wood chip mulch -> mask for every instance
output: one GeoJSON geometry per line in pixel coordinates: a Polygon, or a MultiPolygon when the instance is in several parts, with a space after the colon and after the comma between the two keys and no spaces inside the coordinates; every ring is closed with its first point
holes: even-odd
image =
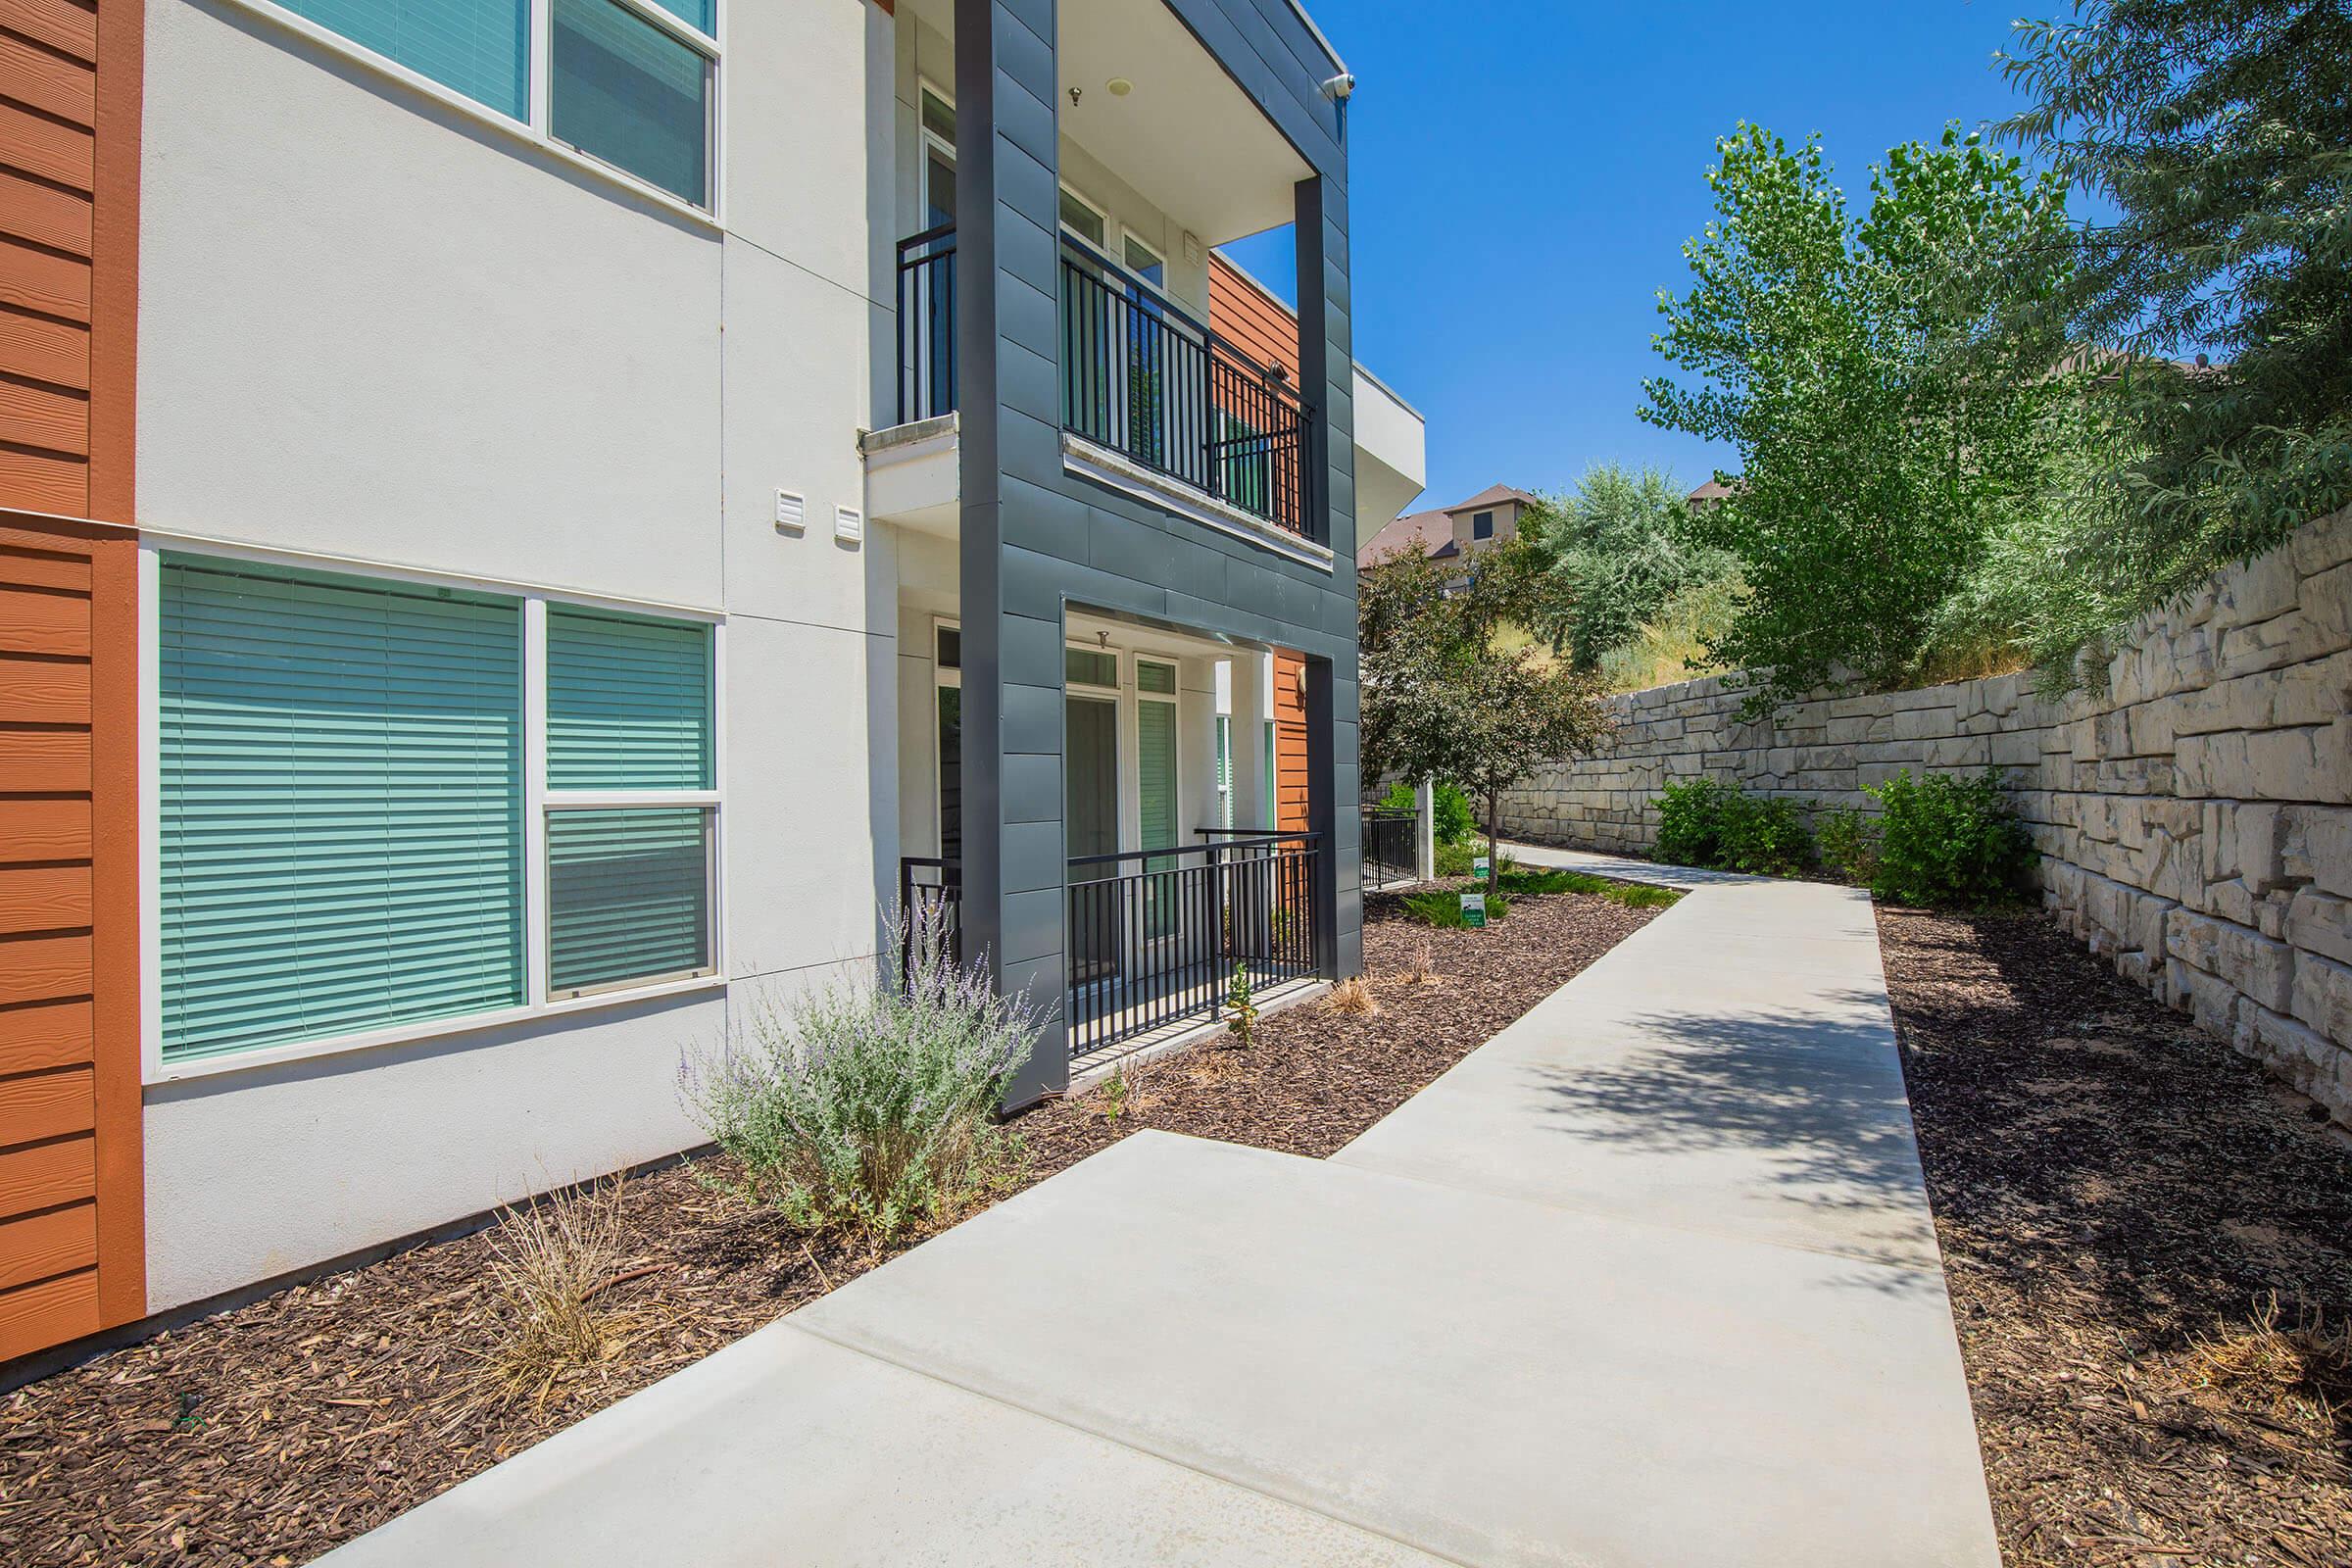
{"type": "MultiPolygon", "coordinates": [[[[722,1161],[712,1157],[634,1177],[621,1190],[626,1264],[603,1295],[627,1334],[617,1355],[558,1387],[543,1405],[482,1398],[482,1366],[500,1339],[488,1269],[492,1235],[475,1233],[286,1290],[0,1396],[0,1561],[16,1568],[70,1564],[300,1564],[874,1267],[889,1254],[800,1237],[724,1190],[722,1161]]],[[[1508,918],[1483,931],[1430,930],[1369,900],[1364,950],[1378,1015],[1354,1018],[1313,1003],[1265,1019],[1250,1052],[1198,1047],[1138,1072],[1115,1122],[1097,1094],[1045,1105],[1015,1120],[1029,1155],[1017,1188],[1041,1179],[1141,1127],[1162,1128],[1318,1156],[1331,1153],[1651,917],[1593,897],[1516,899],[1508,918]],[[1417,985],[1398,978],[1426,941],[1439,981],[1417,985]]]]}
{"type": "Polygon", "coordinates": [[[2006,1567],[2352,1565],[2352,1141],[2314,1106],[2085,954],[2038,914],[1958,918],[1881,908],[1879,926],[1917,1127],[2006,1567]]]}

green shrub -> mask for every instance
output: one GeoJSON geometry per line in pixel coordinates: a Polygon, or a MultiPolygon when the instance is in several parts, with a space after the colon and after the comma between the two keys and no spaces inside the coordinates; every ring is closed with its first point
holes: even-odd
{"type": "MultiPolygon", "coordinates": [[[[1464,791],[1453,784],[1439,782],[1433,792],[1433,834],[1439,845],[1467,845],[1476,833],[1477,825],[1472,806],[1464,791]]],[[[1379,803],[1383,809],[1411,811],[1417,808],[1416,791],[1401,780],[1392,784],[1379,803]]]]}
{"type": "Polygon", "coordinates": [[[1935,773],[1914,782],[1906,770],[1868,792],[1882,804],[1877,866],[1870,885],[1875,896],[1894,903],[1931,907],[1980,907],[2013,900],[2024,891],[2026,873],[2036,858],[2024,827],[2002,797],[2002,775],[1990,769],[1972,780],[1935,773]]]}
{"type": "Polygon", "coordinates": [[[1436,874],[1440,877],[1463,877],[1471,874],[1476,852],[1469,843],[1447,843],[1441,841],[1436,845],[1436,874]]]}
{"type": "Polygon", "coordinates": [[[1848,808],[1828,812],[1815,831],[1816,844],[1823,863],[1846,882],[1867,886],[1873,881],[1878,869],[1877,827],[1860,809],[1848,808]]]}
{"type": "Polygon", "coordinates": [[[1738,789],[1712,778],[1702,777],[1667,785],[1653,802],[1661,818],[1652,854],[1658,861],[1694,866],[1714,866],[1721,863],[1724,846],[1724,820],[1730,802],[1740,799],[1738,789]]]}
{"type": "Polygon", "coordinates": [[[1462,789],[1450,783],[1441,782],[1435,787],[1433,805],[1433,830],[1438,842],[1447,844],[1468,844],[1477,832],[1477,822],[1470,800],[1462,789]]]}
{"type": "Polygon", "coordinates": [[[1800,811],[1793,802],[1781,798],[1745,796],[1736,785],[1704,777],[1668,785],[1653,803],[1660,814],[1660,826],[1651,858],[1660,861],[1762,875],[1788,875],[1800,870],[1812,859],[1812,845],[1800,811]]]}
{"type": "Polygon", "coordinates": [[[893,959],[879,983],[839,981],[802,993],[784,1004],[764,996],[752,1003],[741,1042],[689,1055],[680,1066],[680,1093],[689,1113],[740,1167],[748,1197],[777,1208],[800,1229],[844,1231],[879,1244],[932,1220],[951,1218],[992,1186],[1010,1165],[1018,1146],[994,1115],[1010,1073],[1027,1057],[1040,1033],[1038,1013],[1027,1002],[994,995],[985,966],[959,966],[945,952],[936,924],[920,919],[909,943],[903,922],[891,952],[911,952],[904,967],[893,959]]]}
{"type": "MultiPolygon", "coordinates": [[[[1458,929],[1464,925],[1458,893],[1445,890],[1428,890],[1406,895],[1401,902],[1409,914],[1429,925],[1458,929]]],[[[1509,909],[1509,897],[1500,893],[1487,895],[1486,911],[1489,922],[1504,919],[1509,909]]]]}
{"type": "Polygon", "coordinates": [[[1752,797],[1735,793],[1723,820],[1723,858],[1729,868],[1746,874],[1784,876],[1798,873],[1813,861],[1813,846],[1801,810],[1793,801],[1778,797],[1752,797]]]}

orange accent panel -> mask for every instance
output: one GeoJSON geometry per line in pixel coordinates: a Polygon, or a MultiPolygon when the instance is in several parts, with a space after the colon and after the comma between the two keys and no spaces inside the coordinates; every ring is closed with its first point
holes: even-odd
{"type": "MultiPolygon", "coordinates": [[[[89,734],[77,728],[44,729],[0,729],[0,793],[22,792],[87,793],[91,777],[89,734]]],[[[31,855],[23,858],[80,858],[86,854],[88,810],[85,802],[51,803],[72,808],[76,842],[84,847],[71,856],[31,855]]],[[[0,842],[0,863],[17,858],[0,842]]]]}
{"type": "Polygon", "coordinates": [[[89,513],[93,517],[129,524],[135,522],[134,498],[140,160],[144,50],[144,0],[100,0],[97,26],[96,158],[92,254],[93,260],[89,513]]]}
{"type": "Polygon", "coordinates": [[[51,249],[84,257],[89,256],[92,236],[92,209],[90,197],[49,187],[0,169],[0,232],[51,249]]]}
{"type": "Polygon", "coordinates": [[[93,1072],[87,1065],[60,1071],[0,1080],[0,1148],[88,1131],[93,1127],[93,1072]]]}
{"type": "Polygon", "coordinates": [[[1310,783],[1307,760],[1307,730],[1304,701],[1300,686],[1305,666],[1303,655],[1278,649],[1274,655],[1274,687],[1276,829],[1283,831],[1308,830],[1310,783]]]}
{"type": "Polygon", "coordinates": [[[1209,318],[1211,327],[1263,366],[1282,366],[1296,385],[1299,372],[1297,317],[1286,307],[1268,295],[1222,256],[1211,250],[1209,261],[1209,318]]]}
{"type": "Polygon", "coordinates": [[[86,595],[26,590],[0,581],[0,652],[33,653],[88,657],[90,650],[89,628],[90,607],[86,595]]]}
{"type": "Polygon", "coordinates": [[[0,1292],[0,1359],[16,1356],[96,1332],[102,1326],[95,1270],[86,1270],[16,1290],[0,1292]]]}
{"type": "Polygon", "coordinates": [[[93,125],[96,107],[96,72],[91,66],[59,56],[0,33],[0,95],[54,117],[84,126],[93,125]]]}
{"type": "Polygon", "coordinates": [[[20,172],[89,193],[94,185],[94,137],[90,129],[46,119],[0,101],[0,159],[20,172]]]}
{"type": "Polygon", "coordinates": [[[85,261],[46,253],[0,237],[0,303],[78,322],[87,322],[92,307],[91,266],[85,261]]]}
{"type": "Polygon", "coordinates": [[[0,822],[7,824],[0,834],[0,863],[78,859],[88,859],[91,846],[90,806],[86,800],[13,800],[0,802],[0,822]]]}
{"type": "Polygon", "coordinates": [[[89,378],[89,345],[87,328],[74,322],[59,321],[7,307],[0,301],[0,364],[15,373],[62,387],[87,391],[89,378]]]}
{"type": "Polygon", "coordinates": [[[95,1204],[84,1202],[43,1213],[0,1221],[0,1289],[27,1284],[93,1266],[96,1261],[95,1204]]]}
{"type": "Polygon", "coordinates": [[[94,1025],[92,1004],[84,999],[0,1009],[0,1075],[26,1073],[84,1063],[93,1059],[94,1025]]]}
{"type": "Polygon", "coordinates": [[[87,462],[75,458],[0,447],[0,504],[76,516],[88,510],[89,478],[87,462]]]}
{"type": "Polygon", "coordinates": [[[0,26],[23,35],[89,64],[96,60],[96,18],[93,11],[72,0],[0,0],[0,26]]]}
{"type": "Polygon", "coordinates": [[[86,459],[89,439],[89,405],[84,395],[0,379],[0,441],[12,442],[86,459]]]}
{"type": "Polygon", "coordinates": [[[90,720],[90,666],[86,660],[65,661],[35,658],[18,654],[0,654],[0,723],[87,724],[90,720]]]}
{"type": "Polygon", "coordinates": [[[22,1214],[0,1226],[0,1353],[16,1354],[145,1314],[139,1033],[135,538],[120,527],[0,513],[0,718],[20,727],[0,726],[0,1211],[22,1214]],[[49,1206],[24,1212],[43,1194],[49,1206]]]}
{"type": "Polygon", "coordinates": [[[76,1137],[0,1152],[0,1218],[93,1199],[95,1177],[92,1139],[76,1137]]]}
{"type": "Polygon", "coordinates": [[[85,935],[26,937],[0,943],[0,1004],[45,1001],[89,995],[92,976],[90,939],[85,935]]]}
{"type": "Polygon", "coordinates": [[[92,923],[91,874],[88,865],[0,866],[0,936],[89,927],[92,923]]]}

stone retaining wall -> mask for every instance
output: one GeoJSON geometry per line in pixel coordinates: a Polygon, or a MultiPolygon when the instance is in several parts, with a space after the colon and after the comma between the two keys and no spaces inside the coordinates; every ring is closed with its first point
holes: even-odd
{"type": "Polygon", "coordinates": [[[1645,853],[1658,825],[1650,800],[1666,782],[1707,773],[1816,807],[1873,806],[1859,791],[1897,772],[2006,770],[2017,808],[2034,830],[2046,905],[2091,950],[2352,1123],[2352,509],[2309,525],[2272,554],[2219,575],[2187,605],[2144,618],[2110,666],[2107,694],[2049,703],[2034,695],[2029,676],[2009,675],[1885,695],[1829,699],[1788,708],[1770,725],[1738,721],[1739,697],[1712,678],[1614,698],[1621,727],[1599,755],[1547,771],[1500,802],[1505,834],[1619,852],[1645,853]]]}

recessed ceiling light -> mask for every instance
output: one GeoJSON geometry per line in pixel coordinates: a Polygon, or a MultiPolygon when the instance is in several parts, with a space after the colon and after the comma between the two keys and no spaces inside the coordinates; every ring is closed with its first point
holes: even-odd
{"type": "Polygon", "coordinates": [[[1133,82],[1128,78],[1120,76],[1110,78],[1106,84],[1107,91],[1114,97],[1126,97],[1133,89],[1133,82]]]}

